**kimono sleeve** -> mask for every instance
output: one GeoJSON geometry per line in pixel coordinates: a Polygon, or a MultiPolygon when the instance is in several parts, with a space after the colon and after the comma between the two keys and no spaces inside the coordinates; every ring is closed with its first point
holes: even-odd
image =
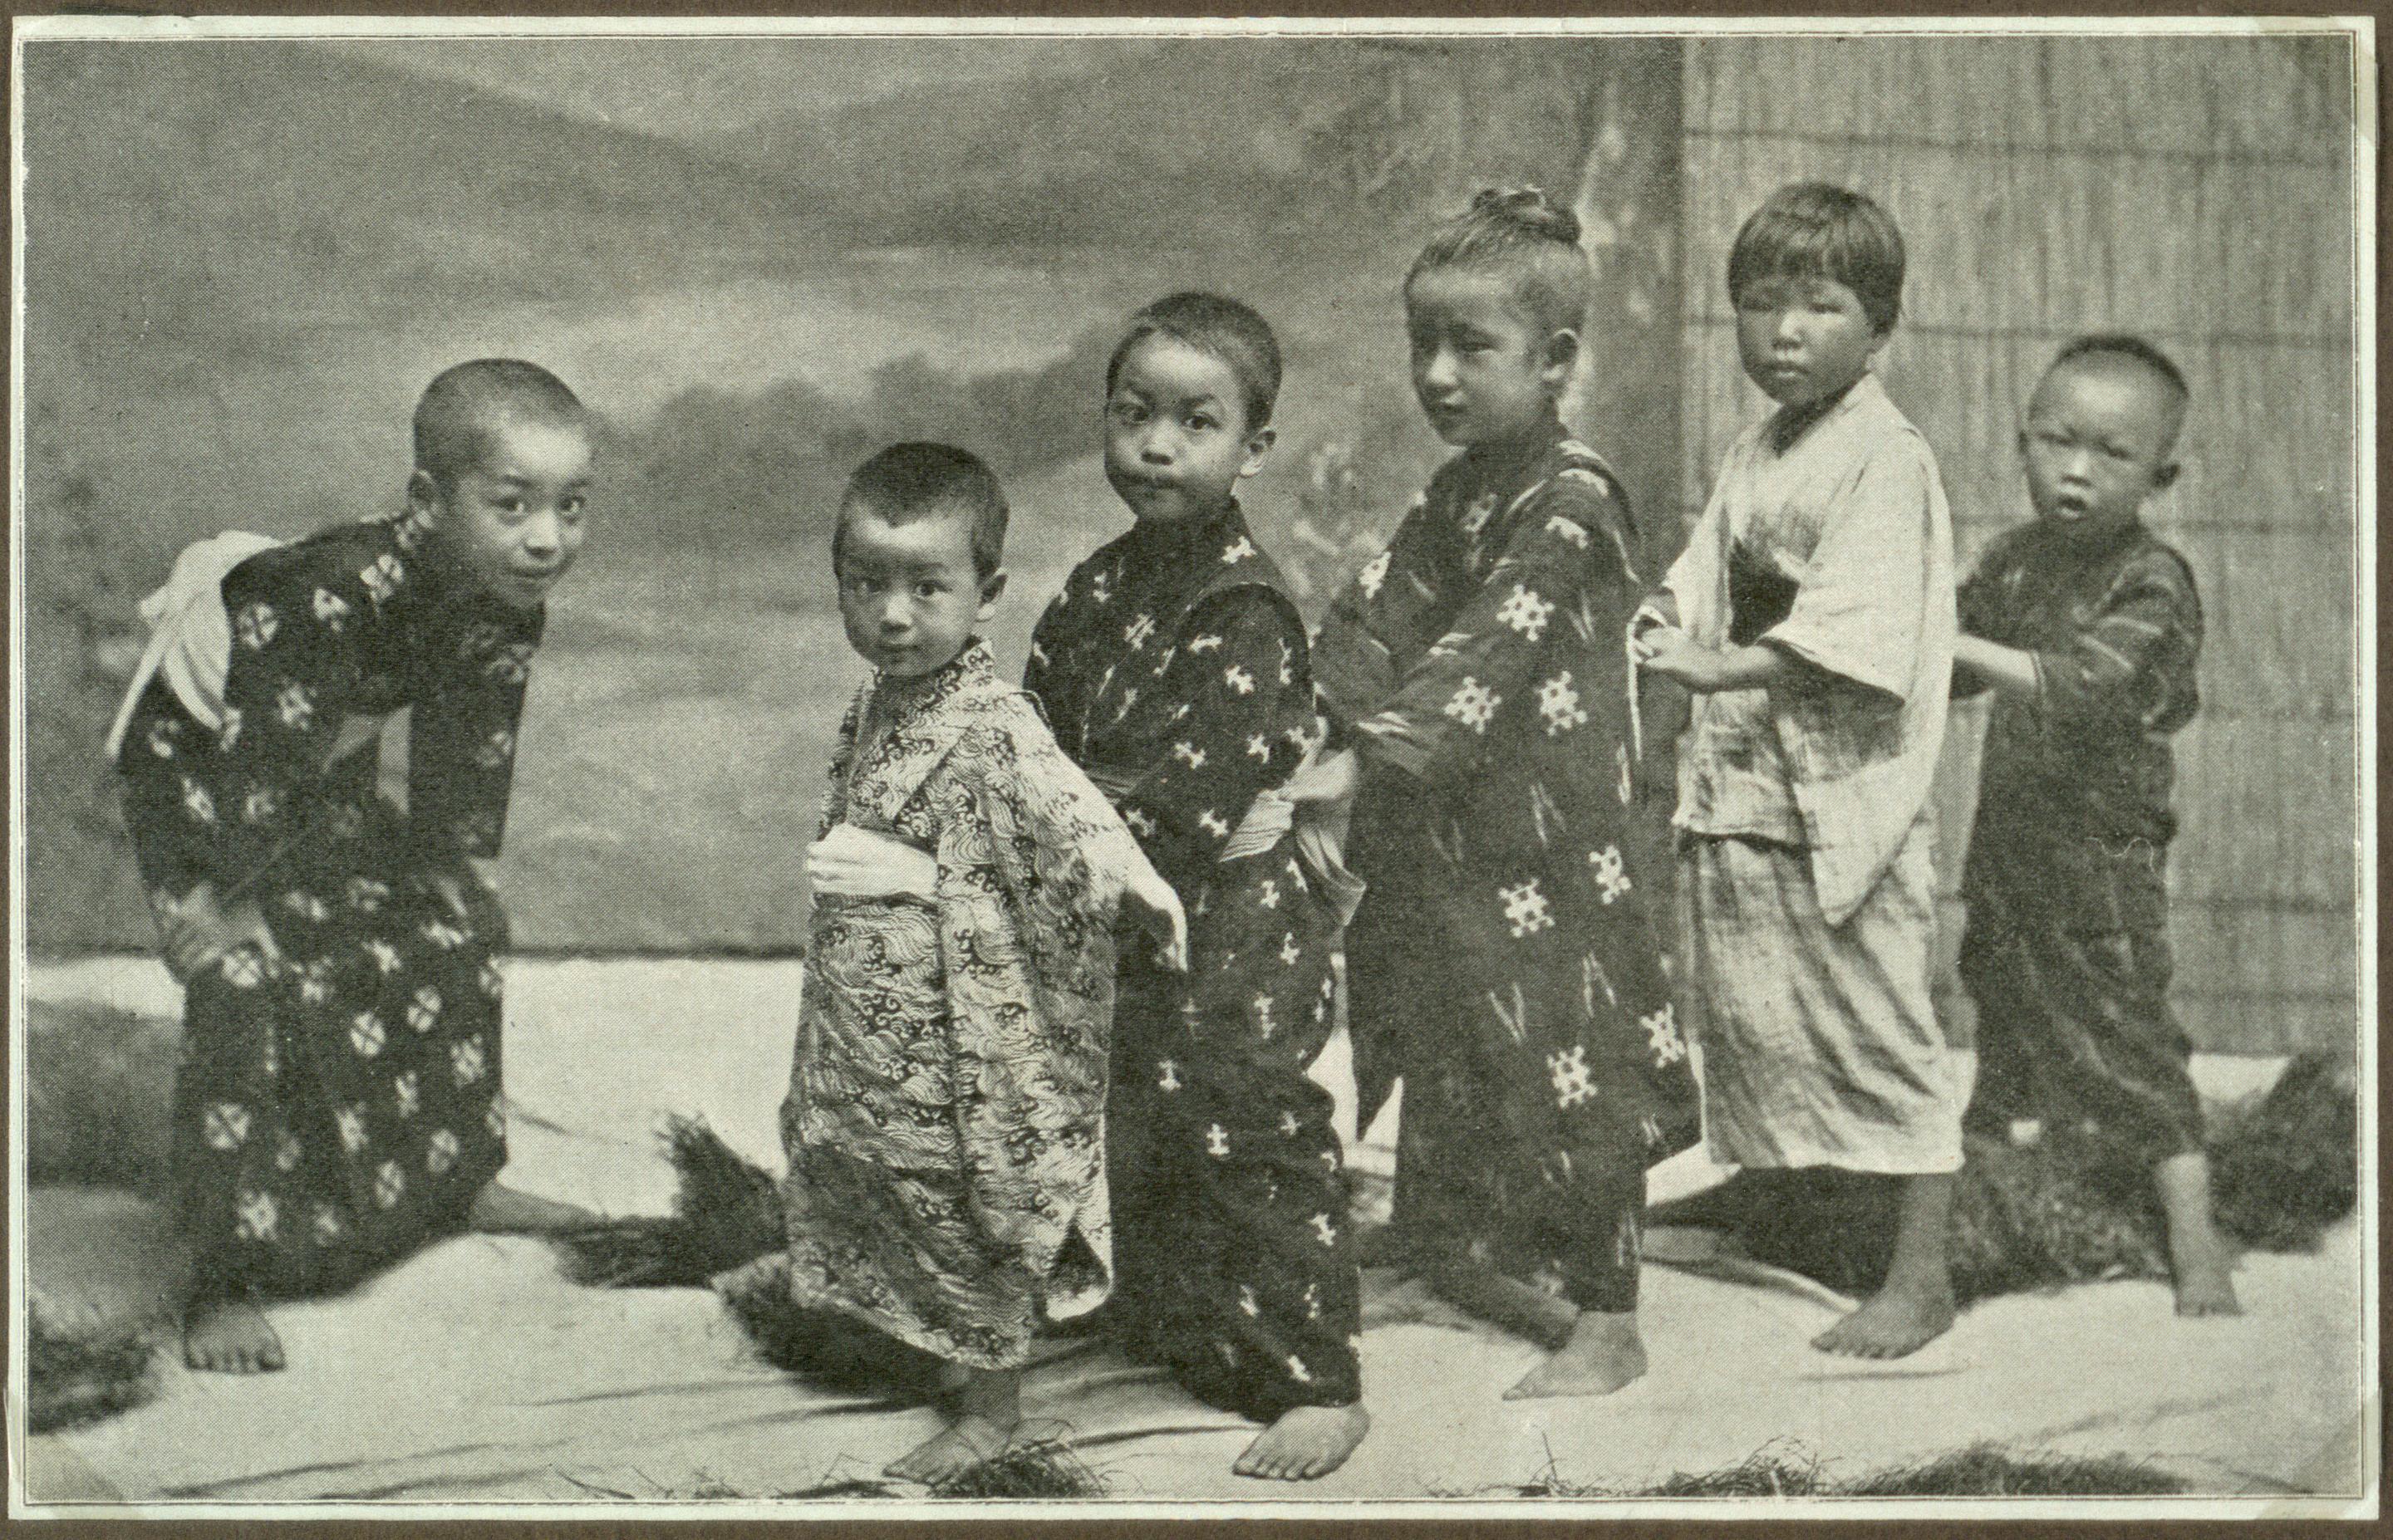
{"type": "Polygon", "coordinates": [[[1319,708],[1327,718],[1336,744],[1346,747],[1350,724],[1380,709],[1393,696],[1402,678],[1394,659],[1406,643],[1411,615],[1435,597],[1432,575],[1454,565],[1455,554],[1436,549],[1454,539],[1434,510],[1446,503],[1453,472],[1443,467],[1400,523],[1388,546],[1365,565],[1334,600],[1314,642],[1312,658],[1319,708]]]}
{"type": "Polygon", "coordinates": [[[1026,709],[1028,723],[976,727],[952,760],[970,767],[963,780],[968,794],[945,813],[935,854],[942,894],[978,891],[1000,903],[1040,986],[1086,995],[1103,986],[1092,971],[1109,964],[1109,953],[1102,955],[1132,862],[1144,860],[1133,840],[1103,794],[1026,709]]]}
{"type": "Polygon", "coordinates": [[[2093,616],[2058,646],[2033,651],[2038,685],[2034,718],[2046,733],[2065,741],[2130,734],[2175,731],[2192,717],[2199,702],[2194,666],[2202,636],[2202,613],[2190,570],[2170,552],[2153,549],[2132,562],[2111,587],[2093,616]]]}
{"type": "Polygon", "coordinates": [[[517,731],[541,622],[536,614],[507,626],[471,628],[450,647],[435,688],[413,704],[409,737],[409,823],[415,844],[428,856],[491,857],[499,855],[511,792],[517,731]]]}
{"type": "Polygon", "coordinates": [[[1938,495],[1932,463],[1906,442],[1881,448],[1863,462],[1818,538],[1787,617],[1759,639],[1837,677],[1903,701],[1909,694],[1930,596],[1927,579],[1933,504],[1938,495]]]}
{"type": "MultiPolygon", "coordinates": [[[[1550,646],[1567,629],[1584,624],[1599,588],[1604,589],[1602,607],[1626,625],[1625,589],[1629,569],[1610,508],[1589,508],[1580,499],[1610,500],[1599,482],[1573,476],[1565,496],[1550,491],[1520,512],[1498,559],[1444,633],[1403,676],[1384,706],[1353,724],[1356,748],[1366,760],[1441,790],[1461,783],[1479,765],[1498,711],[1532,689],[1550,646]],[[1610,572],[1609,587],[1596,576],[1600,568],[1610,572]]],[[[1622,629],[1607,627],[1608,634],[1588,642],[1616,653],[1626,646],[1622,629]]]]}
{"type": "Polygon", "coordinates": [[[1177,652],[1158,687],[1175,703],[1170,725],[1158,736],[1157,756],[1122,798],[1121,810],[1160,872],[1177,887],[1212,863],[1260,792],[1288,780],[1312,744],[1316,719],[1307,644],[1301,617],[1284,595],[1258,584],[1219,592],[1198,606],[1181,628],[1177,652]]]}
{"type": "Polygon", "coordinates": [[[226,576],[221,589],[233,636],[224,687],[225,715],[219,733],[223,770],[212,816],[218,860],[229,881],[245,881],[299,835],[355,690],[354,629],[366,599],[326,575],[302,552],[288,547],[245,561],[226,576]]]}
{"type": "MultiPolygon", "coordinates": [[[[2008,540],[1999,540],[1985,551],[1970,573],[1956,588],[1956,611],[1959,633],[1998,642],[2003,638],[2001,596],[2005,586],[2005,573],[2010,568],[2008,540]]],[[[1973,671],[1956,666],[1953,672],[1951,689],[1955,698],[1973,698],[1990,689],[1990,683],[1973,671]]]]}

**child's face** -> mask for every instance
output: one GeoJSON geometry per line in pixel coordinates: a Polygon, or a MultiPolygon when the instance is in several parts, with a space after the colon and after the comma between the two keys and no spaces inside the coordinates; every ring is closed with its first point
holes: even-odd
{"type": "Polygon", "coordinates": [[[1138,521],[1161,523],[1209,516],[1229,503],[1237,482],[1259,472],[1275,436],[1271,428],[1248,426],[1236,374],[1228,363],[1172,337],[1158,334],[1143,339],[1121,361],[1105,405],[1105,466],[1108,481],[1138,521]]]}
{"type": "Polygon", "coordinates": [[[1888,338],[1873,325],[1857,295],[1847,285],[1825,277],[1781,275],[1757,280],[1735,295],[1740,360],[1755,385],[1783,406],[1800,408],[1835,398],[1858,382],[1888,338]]]}
{"type": "Polygon", "coordinates": [[[1578,337],[1568,330],[1547,333],[1523,312],[1504,274],[1471,268],[1433,268],[1416,277],[1405,290],[1412,381],[1418,400],[1442,440],[1458,447],[1512,442],[1534,435],[1545,424],[1576,361],[1578,337]]]}
{"type": "Polygon", "coordinates": [[[2098,530],[2114,529],[2134,518],[2144,502],[2173,483],[2178,471],[2172,455],[2178,422],[2178,405],[2164,383],[2141,364],[2099,357],[2067,362],[2047,373],[2032,398],[2019,442],[2031,498],[2038,516],[2050,523],[2098,530]]]}
{"type": "Polygon", "coordinates": [[[491,426],[481,459],[445,488],[431,475],[419,470],[410,483],[410,500],[429,517],[435,538],[483,593],[512,607],[537,608],[573,563],[582,544],[594,450],[587,431],[580,425],[508,418],[491,426]]]}
{"type": "Polygon", "coordinates": [[[895,677],[910,678],[931,673],[951,662],[993,613],[1005,581],[1002,571],[980,578],[973,556],[969,517],[943,513],[894,526],[867,505],[849,508],[837,562],[840,607],[846,637],[856,651],[876,668],[895,677]]]}

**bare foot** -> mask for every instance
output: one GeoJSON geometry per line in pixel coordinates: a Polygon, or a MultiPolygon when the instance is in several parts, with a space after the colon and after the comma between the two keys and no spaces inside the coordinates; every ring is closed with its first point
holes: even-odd
{"type": "Polygon", "coordinates": [[[1581,1312],[1567,1343],[1505,1392],[1504,1400],[1607,1395],[1642,1377],[1647,1367],[1646,1354],[1633,1312],[1581,1312]]]}
{"type": "Polygon", "coordinates": [[[953,1419],[946,1429],[885,1467],[884,1475],[935,1486],[1004,1454],[1020,1421],[1019,1371],[981,1369],[949,1364],[942,1377],[953,1419]]]}
{"type": "Polygon", "coordinates": [[[2223,1252],[2196,1265],[2178,1260],[2175,1267],[2175,1309],[2177,1315],[2190,1317],[2242,1315],[2243,1310],[2232,1283],[2230,1260],[2223,1252]]]}
{"type": "Polygon", "coordinates": [[[1890,1285],[1811,1342],[1812,1347],[1827,1353],[1871,1359],[1893,1359],[1913,1353],[1946,1331],[1955,1319],[1955,1307],[1950,1288],[1890,1285]]]}
{"type": "Polygon", "coordinates": [[[1325,1476],[1342,1466],[1369,1429],[1369,1416],[1359,1403],[1345,1406],[1298,1406],[1286,1412],[1250,1443],[1234,1465],[1234,1473],[1243,1476],[1287,1481],[1311,1480],[1325,1476]]]}
{"type": "Polygon", "coordinates": [[[536,1197],[492,1181],[477,1197],[467,1219],[471,1229],[485,1233],[539,1234],[575,1231],[603,1222],[598,1215],[578,1206],[536,1197]]]}
{"type": "Polygon", "coordinates": [[[196,1371],[243,1374],[280,1371],[285,1366],[284,1351],[278,1336],[255,1305],[243,1298],[216,1298],[193,1300],[187,1305],[184,1319],[184,1355],[187,1365],[196,1371]]]}
{"type": "Polygon", "coordinates": [[[946,1429],[887,1466],[883,1473],[892,1478],[936,1485],[1000,1455],[1010,1443],[1014,1423],[995,1421],[974,1414],[960,1416],[946,1429]]]}

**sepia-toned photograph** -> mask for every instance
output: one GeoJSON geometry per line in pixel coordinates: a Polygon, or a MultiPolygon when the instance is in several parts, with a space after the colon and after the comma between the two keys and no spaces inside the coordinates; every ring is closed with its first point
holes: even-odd
{"type": "Polygon", "coordinates": [[[2382,1467],[2375,1168],[2375,26],[2368,18],[1941,21],[172,19],[20,17],[13,38],[9,1510],[11,1518],[1775,1517],[2374,1518],[2382,1467]]]}

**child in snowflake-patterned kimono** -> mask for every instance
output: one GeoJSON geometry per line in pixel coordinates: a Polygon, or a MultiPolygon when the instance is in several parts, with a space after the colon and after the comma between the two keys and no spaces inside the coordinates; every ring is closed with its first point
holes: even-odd
{"type": "Polygon", "coordinates": [[[1165,931],[1166,966],[1184,965],[1181,910],[1104,797],[1058,749],[1029,699],[1000,682],[976,629],[1001,594],[1005,502],[995,477],[971,454],[941,444],[908,443],[884,450],[857,470],[843,499],[832,554],[847,640],[877,670],[843,722],[817,841],[805,856],[815,906],[791,1090],[782,1110],[788,1249],[755,1265],[783,1279],[799,1304],[841,1313],[945,1362],[950,1423],[888,1468],[890,1475],[934,1483],[1002,1452],[1018,1422],[1019,1374],[1040,1320],[1084,1314],[1106,1298],[1111,1251],[1103,1134],[1117,905],[1128,896],[1165,931]]]}
{"type": "Polygon", "coordinates": [[[2167,1223],[2178,1314],[2237,1314],[2231,1254],[2212,1216],[2200,1100],[2187,1070],[2190,1047],[2170,1011],[2164,862],[2177,823],[2169,803],[2175,768],[2167,738],[2194,715],[2203,613],[2189,567],[2138,518],[2142,502],[2172,485],[2189,392],[2176,364],[2141,338],[2092,335],[2066,346],[2032,396],[2020,438],[2034,519],[1994,542],[1960,592],[1955,689],[1994,691],[1976,820],[1963,881],[1968,914],[1960,968],[1978,1007],[1979,1067],[1968,1119],[1996,1139],[2032,1124],[2041,1139],[2151,1170],[2167,1223]]]}
{"type": "Polygon", "coordinates": [[[1649,1166],[1691,1143],[1694,1090],[1646,907],[1648,887],[1630,868],[1634,737],[1625,628],[1641,594],[1625,501],[1609,468],[1563,428],[1556,404],[1577,360],[1591,276],[1574,215],[1524,189],[1486,192],[1435,235],[1415,263],[1404,288],[1415,393],[1439,437],[1462,450],[1438,471],[1385,550],[1335,602],[1316,644],[1317,679],[1340,749],[1290,794],[1333,793],[1357,775],[1352,859],[1368,889],[1347,937],[1357,1077],[1366,1123],[1399,1077],[1404,1083],[1393,1237],[1444,1293],[1555,1350],[1508,1393],[1513,1398],[1609,1393],[1646,1366],[1636,1323],[1641,1211],[1649,1166]]]}
{"type": "Polygon", "coordinates": [[[1329,1037],[1344,869],[1320,828],[1275,795],[1313,748],[1318,732],[1304,624],[1275,566],[1258,547],[1234,493],[1268,451],[1281,365],[1271,328],[1247,306],[1219,296],[1180,294],[1140,311],[1110,359],[1105,407],[1105,470],[1136,523],[1077,567],[1037,626],[1027,680],[1068,750],[1106,791],[1189,911],[1192,967],[1184,978],[1130,956],[1122,961],[1109,1129],[1120,1279],[1116,1312],[1133,1351],[1161,1361],[1204,1399],[1270,1424],[1235,1462],[1237,1473],[1269,1479],[1315,1478],[1343,1463],[1368,1426],[1359,1401],[1359,1292],[1331,1095],[1305,1074],[1329,1037]]]}
{"type": "Polygon", "coordinates": [[[1640,612],[1638,646],[1647,670],[1686,686],[1695,697],[1680,749],[1677,815],[1692,987],[1701,998],[1705,1127],[1714,1157],[1756,1170],[1825,1168],[1862,1175],[1897,1213],[1891,1263],[1876,1295],[1814,1341],[1822,1351],[1871,1358],[1908,1354],[1948,1328],[1955,1313],[1944,1247],[1960,1142],[1966,1064],[1947,1045],[1929,1002],[1934,913],[1932,778],[1942,741],[1955,630],[1950,521],[1934,456],[1869,367],[1898,320],[1904,261],[1900,231],[1877,204],[1842,189],[1805,183],[1778,191],[1740,229],[1727,266],[1742,365],[1779,409],[1732,444],[1703,515],[1650,611],[1640,612]]]}
{"type": "Polygon", "coordinates": [[[483,359],[444,372],[426,390],[414,416],[415,465],[400,515],[332,527],[291,544],[229,534],[191,548],[143,611],[156,628],[111,738],[132,840],[171,970],[185,987],[184,1040],[172,1118],[179,1223],[191,1253],[184,1351],[193,1368],[243,1373],[281,1368],[284,1351],[253,1298],[337,1286],[457,1227],[542,1229],[589,1218],[494,1185],[506,1152],[500,1104],[500,981],[492,958],[507,943],[504,915],[473,862],[498,854],[512,778],[516,729],[548,593],[581,548],[593,447],[582,406],[556,378],[526,362],[483,359]],[[405,806],[377,791],[380,745],[386,721],[408,714],[405,806]]]}

